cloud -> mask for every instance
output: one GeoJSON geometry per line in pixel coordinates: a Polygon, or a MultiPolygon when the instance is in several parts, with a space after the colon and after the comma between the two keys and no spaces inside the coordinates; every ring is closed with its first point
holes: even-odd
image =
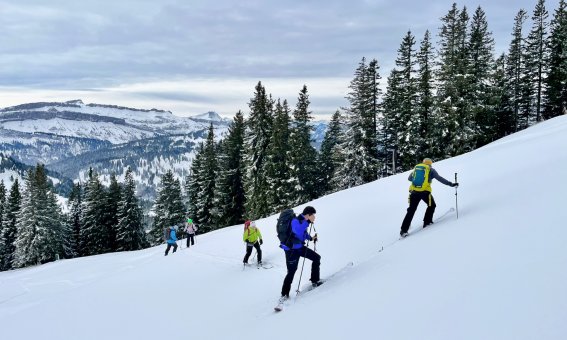
{"type": "MultiPolygon", "coordinates": [[[[39,0],[20,0],[11,4],[1,3],[3,30],[0,40],[0,86],[28,91],[61,91],[62,96],[77,89],[106,89],[102,93],[114,90],[119,105],[123,104],[119,95],[134,95],[117,88],[134,88],[139,84],[154,84],[167,82],[195,84],[210,81],[216,85],[231,84],[230,91],[214,86],[206,86],[211,92],[193,89],[187,92],[176,89],[143,92],[136,94],[137,98],[150,98],[160,107],[176,111],[180,102],[193,102],[193,106],[180,109],[186,111],[216,106],[227,112],[246,109],[247,100],[236,103],[236,99],[249,98],[256,80],[264,80],[275,88],[287,88],[275,96],[288,96],[298,91],[302,83],[317,79],[341,79],[344,93],[360,58],[377,59],[382,68],[381,74],[385,79],[393,65],[402,38],[410,28],[418,44],[427,28],[436,38],[441,17],[447,13],[453,3],[444,1],[316,0],[312,1],[202,0],[183,1],[127,0],[118,1],[100,0],[52,0],[47,3],[39,0]],[[242,94],[239,86],[246,90],[246,97],[242,94]],[[293,91],[287,90],[293,82],[293,91]]],[[[519,0],[512,3],[484,0],[470,1],[458,2],[459,9],[466,5],[471,15],[479,4],[484,9],[496,42],[496,52],[507,51],[515,13],[523,7],[531,14],[536,1],[519,0]]],[[[326,111],[344,101],[337,91],[325,92],[316,88],[325,85],[325,81],[315,81],[310,88],[314,97],[327,103],[320,111],[326,111]]],[[[545,3],[551,15],[559,0],[545,3]]]]}

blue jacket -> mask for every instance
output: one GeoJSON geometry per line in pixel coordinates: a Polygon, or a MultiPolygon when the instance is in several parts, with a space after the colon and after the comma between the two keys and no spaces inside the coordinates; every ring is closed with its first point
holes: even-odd
{"type": "MultiPolygon", "coordinates": [[[[291,225],[292,233],[294,237],[292,249],[299,249],[303,247],[306,240],[312,240],[312,237],[308,234],[308,229],[310,221],[306,219],[301,213],[296,218],[292,219],[291,225]]],[[[285,250],[290,250],[290,248],[283,244],[280,244],[280,247],[285,250]]]]}
{"type": "Polygon", "coordinates": [[[169,244],[175,244],[177,240],[175,228],[171,228],[170,231],[170,237],[167,242],[169,244]]]}

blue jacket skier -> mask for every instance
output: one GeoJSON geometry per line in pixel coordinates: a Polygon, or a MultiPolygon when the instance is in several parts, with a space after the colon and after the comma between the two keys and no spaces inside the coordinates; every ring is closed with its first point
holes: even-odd
{"type": "Polygon", "coordinates": [[[165,256],[167,256],[172,246],[173,248],[173,253],[175,253],[178,247],[176,242],[177,240],[176,232],[177,230],[177,226],[170,226],[168,230],[169,230],[169,232],[165,234],[167,235],[166,241],[167,243],[167,247],[165,252],[165,256]]]}
{"type": "Polygon", "coordinates": [[[314,222],[316,211],[312,206],[307,206],[300,215],[292,219],[291,226],[293,237],[293,244],[291,248],[282,243],[279,246],[285,251],[287,271],[287,274],[284,280],[281,292],[281,300],[289,299],[289,294],[295,273],[298,267],[300,257],[306,258],[312,261],[311,272],[311,276],[310,280],[314,286],[320,285],[320,262],[321,256],[314,251],[304,245],[305,241],[317,241],[317,233],[312,237],[308,232],[309,225],[314,222]]]}

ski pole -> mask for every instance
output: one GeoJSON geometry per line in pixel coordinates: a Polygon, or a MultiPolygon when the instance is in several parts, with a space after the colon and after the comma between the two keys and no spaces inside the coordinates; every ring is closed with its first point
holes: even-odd
{"type": "MultiPolygon", "coordinates": [[[[455,192],[456,208],[456,216],[458,220],[458,197],[457,190],[458,186],[456,186],[455,188],[455,192]]],[[[455,173],[455,183],[458,183],[457,178],[457,173],[455,173]]]]}
{"type": "MultiPolygon", "coordinates": [[[[317,231],[314,225],[314,223],[312,223],[313,230],[315,233],[315,235],[317,235],[317,231]]],[[[317,245],[316,241],[317,242],[315,239],[314,244],[314,250],[316,253],[316,243],[317,245]]]]}
{"type": "MultiPolygon", "coordinates": [[[[300,291],[300,285],[302,277],[303,270],[305,261],[305,258],[308,246],[309,246],[309,239],[307,242],[307,246],[306,244],[303,258],[304,257],[301,270],[300,277],[298,284],[298,287],[296,291],[296,295],[298,295],[300,291]]],[[[310,235],[311,231],[313,225],[311,222],[310,227],[309,233],[310,235]]]]}

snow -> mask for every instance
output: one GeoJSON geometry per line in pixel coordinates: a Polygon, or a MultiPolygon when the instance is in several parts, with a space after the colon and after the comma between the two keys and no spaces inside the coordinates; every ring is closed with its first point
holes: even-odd
{"type": "MultiPolygon", "coordinates": [[[[197,236],[195,246],[164,257],[164,245],[140,251],[109,254],[56,262],[36,267],[0,273],[0,327],[3,339],[136,339],[140,340],[175,339],[448,339],[567,339],[567,270],[565,188],[564,178],[567,165],[567,115],[541,123],[467,154],[434,163],[438,173],[451,180],[458,171],[458,220],[454,214],[432,226],[403,240],[398,240],[399,228],[407,206],[408,172],[327,196],[309,203],[317,208],[318,253],[322,256],[322,277],[328,276],[353,260],[354,266],[317,289],[291,301],[280,314],[273,313],[286,271],[283,252],[277,246],[274,215],[256,222],[264,237],[264,261],[274,264],[274,269],[241,268],[245,247],[242,241],[242,226],[236,226],[197,236]]],[[[455,206],[455,189],[433,182],[433,192],[437,205],[436,217],[455,206]]],[[[425,208],[421,203],[410,230],[419,229],[425,208]]],[[[310,264],[306,261],[302,285],[307,282],[310,264]]],[[[291,290],[297,288],[298,270],[291,290]]]]}

